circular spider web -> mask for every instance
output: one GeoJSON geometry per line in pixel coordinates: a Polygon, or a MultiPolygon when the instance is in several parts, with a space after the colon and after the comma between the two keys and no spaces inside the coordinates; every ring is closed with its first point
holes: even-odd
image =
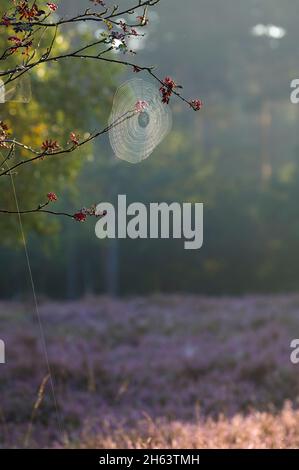
{"type": "Polygon", "coordinates": [[[169,132],[172,125],[172,115],[168,106],[162,103],[159,91],[154,85],[141,79],[133,79],[126,82],[118,88],[114,98],[112,111],[109,120],[109,134],[110,142],[116,156],[120,159],[133,163],[137,163],[148,158],[169,132]]]}
{"type": "Polygon", "coordinates": [[[30,78],[27,73],[24,77],[20,77],[19,79],[5,85],[3,80],[0,78],[0,103],[10,102],[25,103],[30,102],[31,98],[31,85],[30,78]]]}

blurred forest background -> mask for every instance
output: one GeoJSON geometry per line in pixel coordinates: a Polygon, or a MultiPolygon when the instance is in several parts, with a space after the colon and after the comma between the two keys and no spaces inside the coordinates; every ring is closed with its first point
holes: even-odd
{"type": "MultiPolygon", "coordinates": [[[[170,134],[149,159],[138,165],[115,160],[107,138],[101,138],[94,145],[60,161],[45,163],[28,170],[22,183],[15,179],[22,208],[44,201],[46,192],[53,191],[60,195],[56,209],[78,208],[103,201],[115,201],[117,194],[126,194],[128,201],[152,202],[156,201],[203,202],[205,206],[204,245],[200,251],[185,251],[181,240],[125,240],[104,242],[97,239],[94,232],[94,220],[81,224],[66,220],[54,220],[41,214],[24,217],[29,243],[29,249],[37,292],[48,297],[73,298],[92,293],[131,294],[158,292],[189,292],[209,294],[292,291],[298,290],[299,266],[298,260],[299,246],[299,107],[290,103],[290,80],[299,77],[299,3],[295,0],[225,0],[189,0],[183,4],[180,0],[163,0],[151,15],[147,38],[134,43],[138,53],[132,60],[140,64],[157,65],[160,76],[169,75],[184,86],[186,96],[202,98],[205,108],[196,115],[173,98],[171,105],[174,115],[174,127],[170,134]]],[[[66,140],[72,129],[82,133],[106,125],[116,87],[130,76],[119,67],[69,60],[67,67],[57,64],[37,68],[31,76],[33,87],[33,99],[29,106],[9,103],[1,108],[1,117],[9,120],[18,137],[39,141],[49,133],[61,141],[66,140]]],[[[23,249],[19,241],[18,220],[13,216],[0,216],[1,243],[0,297],[5,298],[23,298],[30,289],[23,249]]],[[[92,35],[100,33],[89,25],[78,30],[67,31],[56,40],[57,51],[77,42],[79,35],[92,35]]],[[[90,2],[70,0],[59,3],[60,10],[73,15],[90,2]]],[[[7,181],[2,188],[1,199],[13,198],[7,181]]]]}

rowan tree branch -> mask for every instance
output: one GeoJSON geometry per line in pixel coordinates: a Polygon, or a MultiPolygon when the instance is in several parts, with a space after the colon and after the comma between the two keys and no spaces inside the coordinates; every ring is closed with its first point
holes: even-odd
{"type": "MultiPolygon", "coordinates": [[[[25,210],[12,210],[0,209],[0,214],[8,214],[15,215],[19,214],[24,215],[40,213],[44,213],[52,215],[66,217],[71,218],[77,221],[82,222],[86,220],[87,216],[93,216],[98,218],[103,217],[106,213],[96,213],[96,207],[94,206],[90,209],[81,209],[77,212],[73,213],[54,211],[49,209],[44,208],[57,199],[50,199],[45,203],[40,205],[33,209],[25,210]]],[[[56,198],[56,195],[53,193],[49,193],[53,196],[56,198]]]]}
{"type": "MultiPolygon", "coordinates": [[[[142,66],[128,60],[117,59],[106,55],[115,48],[115,40],[119,41],[124,52],[130,52],[126,40],[131,37],[144,36],[134,28],[140,28],[146,26],[148,22],[148,8],[157,4],[162,0],[140,0],[130,8],[120,10],[118,6],[106,7],[100,12],[95,12],[88,9],[82,13],[70,18],[62,18],[52,21],[52,14],[57,8],[54,3],[47,3],[52,12],[39,11],[36,2],[31,3],[26,0],[22,2],[14,2],[15,10],[13,17],[3,14],[0,26],[12,28],[16,35],[7,38],[12,42],[12,46],[7,47],[0,56],[0,62],[3,63],[14,54],[22,52],[23,59],[22,63],[8,69],[0,71],[0,77],[7,78],[3,86],[20,79],[25,74],[42,64],[55,63],[69,59],[91,60],[104,62],[132,68],[135,73],[145,72],[160,84],[161,99],[167,107],[171,96],[175,95],[186,104],[196,111],[200,109],[202,104],[200,100],[188,100],[179,92],[183,88],[178,85],[169,77],[163,79],[154,72],[155,66],[142,66]],[[52,55],[56,38],[59,30],[62,26],[76,24],[82,22],[95,22],[104,24],[106,28],[101,39],[85,43],[75,50],[56,55],[52,55]],[[54,33],[47,48],[40,52],[43,37],[48,29],[54,29],[54,33]],[[133,16],[138,10],[139,16],[130,23],[123,20],[124,15],[133,16]],[[87,50],[99,47],[98,51],[87,54],[87,50]],[[40,57],[36,58],[39,51],[40,57]],[[105,49],[100,47],[106,45],[105,49]]],[[[106,133],[112,128],[133,117],[136,113],[136,108],[127,112],[101,130],[92,132],[85,139],[81,140],[75,134],[71,132],[71,141],[62,149],[57,142],[50,139],[42,143],[41,149],[35,149],[9,136],[8,126],[0,120],[0,149],[7,151],[0,168],[0,176],[11,176],[22,166],[41,160],[71,153],[106,133]],[[8,164],[15,156],[15,148],[20,148],[33,155],[32,157],[8,164]]],[[[75,220],[84,221],[87,215],[95,215],[93,210],[71,214],[64,212],[56,212],[45,208],[53,199],[32,209],[20,211],[21,214],[44,213],[75,218],[75,220]]],[[[0,214],[14,214],[18,212],[2,209],[0,214]]],[[[103,7],[101,0],[93,1],[103,7]]]]}

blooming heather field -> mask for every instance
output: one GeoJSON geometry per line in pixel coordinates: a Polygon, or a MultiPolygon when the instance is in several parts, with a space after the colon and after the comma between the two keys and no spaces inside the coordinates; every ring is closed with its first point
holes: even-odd
{"type": "Polygon", "coordinates": [[[169,448],[226,447],[299,447],[299,415],[297,399],[299,395],[299,367],[290,363],[290,340],[299,336],[299,295],[284,296],[250,296],[242,298],[208,298],[192,296],[158,296],[125,300],[112,300],[104,297],[66,303],[42,303],[40,310],[46,338],[50,365],[53,373],[59,420],[51,393],[51,385],[49,381],[40,386],[47,373],[38,323],[31,304],[0,302],[0,336],[6,343],[6,365],[0,365],[1,380],[0,425],[1,447],[39,446],[54,447],[165,447],[169,448]]]}

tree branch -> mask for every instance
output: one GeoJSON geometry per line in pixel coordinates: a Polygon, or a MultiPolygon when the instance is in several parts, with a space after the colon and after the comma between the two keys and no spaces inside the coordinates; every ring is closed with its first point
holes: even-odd
{"type": "MultiPolygon", "coordinates": [[[[125,39],[134,36],[144,36],[133,28],[146,26],[148,20],[147,15],[149,7],[158,4],[162,0],[140,0],[132,7],[119,11],[118,5],[111,8],[111,12],[108,7],[99,13],[91,12],[89,8],[82,14],[66,19],[62,18],[56,21],[48,22],[51,12],[47,14],[33,11],[33,18],[29,15],[26,21],[22,20],[23,16],[18,12],[18,6],[15,6],[15,17],[20,16],[21,20],[12,21],[10,17],[3,15],[0,26],[12,27],[16,35],[9,38],[14,44],[7,48],[0,57],[0,61],[4,61],[20,49],[25,57],[22,64],[0,72],[0,77],[8,77],[4,86],[20,78],[26,73],[42,64],[61,61],[65,59],[95,60],[130,67],[136,72],[144,71],[160,84],[161,99],[167,105],[172,94],[173,94],[196,111],[201,107],[201,100],[186,100],[179,91],[182,87],[178,85],[169,77],[162,79],[154,72],[154,66],[141,66],[127,60],[122,60],[103,56],[113,49],[115,39],[119,39],[124,47],[128,47],[125,39]],[[59,28],[64,25],[90,21],[103,23],[107,26],[107,30],[103,38],[83,45],[72,52],[51,56],[59,28]],[[54,28],[54,32],[49,45],[40,58],[34,61],[42,39],[48,28],[54,28]],[[125,15],[133,15],[135,10],[143,9],[142,14],[136,18],[141,22],[125,23],[121,18],[125,15]],[[108,48],[100,50],[92,54],[87,54],[86,50],[108,43],[108,48]],[[120,28],[121,32],[113,30],[114,25],[120,28]],[[33,47],[35,43],[34,51],[29,55],[29,50],[33,47]],[[40,14],[44,14],[43,18],[39,20],[40,14]],[[36,38],[38,32],[42,31],[40,36],[36,38]],[[22,37],[17,36],[18,32],[22,34],[22,37]]],[[[35,149],[12,138],[8,138],[8,129],[6,124],[0,121],[0,148],[7,150],[7,154],[3,161],[0,176],[10,176],[21,166],[43,159],[71,153],[104,134],[114,127],[136,115],[136,109],[128,111],[103,129],[92,133],[86,138],[81,141],[73,134],[70,145],[61,149],[56,141],[48,140],[44,142],[41,149],[35,149]],[[23,159],[9,166],[7,162],[14,157],[16,146],[34,155],[30,158],[23,159]],[[4,163],[7,168],[3,168],[4,163]]],[[[94,208],[81,211],[75,214],[53,211],[45,208],[49,203],[58,199],[54,193],[48,193],[56,197],[33,209],[16,212],[3,209],[0,213],[5,214],[21,214],[44,213],[69,217],[79,221],[84,221],[87,215],[96,215],[94,208]]],[[[24,2],[27,13],[34,9],[35,3],[31,7],[28,2],[24,2]]]]}

